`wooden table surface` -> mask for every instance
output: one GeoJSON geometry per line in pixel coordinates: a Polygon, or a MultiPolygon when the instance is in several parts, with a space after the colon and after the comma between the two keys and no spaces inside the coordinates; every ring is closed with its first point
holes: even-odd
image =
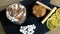
{"type": "Polygon", "coordinates": [[[5,34],[4,28],[3,27],[0,21],[0,34],[5,34]]]}
{"type": "Polygon", "coordinates": [[[19,2],[23,0],[0,0],[0,11],[4,9],[10,4],[15,2],[19,2]]]}

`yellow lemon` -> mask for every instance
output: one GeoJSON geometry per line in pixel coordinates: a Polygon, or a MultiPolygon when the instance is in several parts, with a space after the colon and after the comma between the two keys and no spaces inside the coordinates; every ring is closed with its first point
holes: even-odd
{"type": "Polygon", "coordinates": [[[59,7],[56,11],[57,14],[60,14],[60,9],[59,7]]]}
{"type": "Polygon", "coordinates": [[[55,13],[49,18],[53,18],[57,20],[57,15],[55,13]]]}
{"type": "Polygon", "coordinates": [[[60,27],[60,9],[59,7],[56,11],[57,19],[59,20],[57,20],[59,24],[60,27]]]}
{"type": "Polygon", "coordinates": [[[58,25],[58,21],[57,23],[56,19],[52,18],[50,18],[48,19],[46,24],[50,31],[51,30],[56,30],[58,25]]]}

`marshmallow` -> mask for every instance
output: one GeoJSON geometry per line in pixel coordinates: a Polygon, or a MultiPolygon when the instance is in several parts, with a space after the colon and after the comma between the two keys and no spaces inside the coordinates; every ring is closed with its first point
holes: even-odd
{"type": "Polygon", "coordinates": [[[36,27],[33,23],[33,25],[21,26],[19,31],[23,33],[24,34],[32,34],[36,31],[33,30],[37,28],[36,27]]]}

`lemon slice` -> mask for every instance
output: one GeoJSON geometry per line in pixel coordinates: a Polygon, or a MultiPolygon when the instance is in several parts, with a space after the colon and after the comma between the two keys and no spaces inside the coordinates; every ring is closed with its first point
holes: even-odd
{"type": "Polygon", "coordinates": [[[58,23],[60,27],[60,15],[56,13],[57,19],[55,19],[59,22],[58,23]]]}
{"type": "Polygon", "coordinates": [[[56,13],[60,15],[60,9],[59,7],[56,11],[56,13]]]}
{"type": "Polygon", "coordinates": [[[46,25],[47,23],[47,27],[50,29],[48,30],[56,30],[58,25],[58,22],[55,20],[57,19],[51,18],[49,20],[48,18],[46,25]]]}
{"type": "Polygon", "coordinates": [[[50,17],[56,19],[57,21],[57,15],[55,13],[50,17]]]}
{"type": "Polygon", "coordinates": [[[58,21],[58,18],[55,12],[51,17],[50,19],[54,21],[55,23],[54,22],[55,26],[57,26],[59,25],[58,21]]]}
{"type": "Polygon", "coordinates": [[[59,7],[56,11],[57,18],[60,19],[60,9],[59,7]]]}
{"type": "Polygon", "coordinates": [[[57,19],[59,20],[57,20],[59,24],[60,27],[60,9],[59,7],[56,11],[57,19]]]}
{"type": "Polygon", "coordinates": [[[59,20],[57,20],[59,24],[60,27],[60,9],[59,7],[56,11],[57,19],[59,20]]]}

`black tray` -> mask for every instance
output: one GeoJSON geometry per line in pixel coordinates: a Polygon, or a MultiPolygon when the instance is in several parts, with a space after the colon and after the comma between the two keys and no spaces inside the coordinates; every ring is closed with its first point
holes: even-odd
{"type": "MultiPolygon", "coordinates": [[[[13,23],[9,20],[6,18],[6,9],[2,10],[0,13],[0,20],[3,26],[6,33],[7,34],[21,34],[23,33],[19,32],[20,26],[24,26],[34,24],[36,25],[35,33],[33,34],[43,34],[49,31],[49,30],[46,26],[46,24],[41,24],[41,20],[47,15],[49,11],[47,9],[47,12],[45,16],[44,17],[36,18],[32,13],[32,7],[37,3],[34,3],[38,0],[25,0],[19,3],[22,3],[27,9],[27,17],[25,21],[26,22],[21,25],[17,25],[13,23]]],[[[51,1],[49,0],[41,0],[41,2],[51,7],[52,9],[54,6],[55,5],[51,5],[49,2],[51,1]]]]}

